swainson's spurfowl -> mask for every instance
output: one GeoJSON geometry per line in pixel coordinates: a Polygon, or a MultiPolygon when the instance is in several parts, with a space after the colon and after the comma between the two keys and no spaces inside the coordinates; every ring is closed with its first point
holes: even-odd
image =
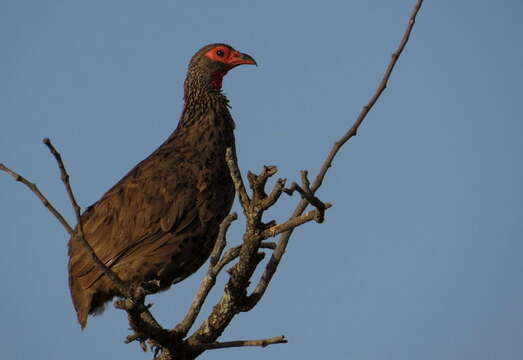
{"type": "MultiPolygon", "coordinates": [[[[158,149],[137,165],[103,196],[81,215],[85,237],[103,263],[110,268],[124,281],[130,284],[156,283],[159,291],[164,290],[195,272],[209,257],[221,222],[230,210],[234,197],[234,189],[225,158],[227,147],[234,149],[234,122],[228,110],[228,100],[221,90],[223,77],[230,69],[243,64],[257,64],[251,56],[239,52],[227,44],[210,44],[201,49],[191,58],[184,86],[184,108],[177,128],[158,149]]],[[[114,284],[95,266],[90,257],[78,241],[73,236],[69,242],[69,286],[79,322],[83,328],[86,324],[88,315],[103,312],[105,303],[120,295],[114,284]]]]}

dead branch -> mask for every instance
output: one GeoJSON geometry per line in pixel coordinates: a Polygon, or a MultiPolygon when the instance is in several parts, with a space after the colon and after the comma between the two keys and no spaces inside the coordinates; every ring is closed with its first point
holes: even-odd
{"type": "Polygon", "coordinates": [[[226,245],[226,233],[230,226],[233,221],[237,220],[238,216],[235,212],[231,213],[232,214],[227,215],[220,225],[218,236],[214,247],[211,253],[209,269],[211,269],[219,260],[226,245]]]}
{"type": "Polygon", "coordinates": [[[215,284],[218,273],[221,269],[216,265],[218,264],[223,251],[226,245],[226,233],[231,223],[237,219],[237,213],[231,213],[222,221],[216,243],[215,244],[210,257],[210,264],[207,273],[201,281],[196,294],[184,319],[176,326],[174,330],[181,338],[185,337],[199,314],[202,306],[210,291],[215,284]]]}
{"type": "Polygon", "coordinates": [[[50,211],[71,236],[74,232],[73,229],[62,215],[56,209],[49,201],[41,192],[35,184],[29,181],[21,175],[4,165],[0,163],[0,170],[1,170],[11,175],[16,181],[20,182],[30,189],[41,201],[44,206],[50,211]]]}
{"type": "Polygon", "coordinates": [[[250,205],[251,201],[247,193],[236,160],[235,162],[236,157],[232,149],[228,148],[226,151],[226,160],[235,188],[235,189],[239,196],[241,205],[245,214],[250,205]]]}
{"type": "Polygon", "coordinates": [[[265,347],[269,345],[283,343],[288,343],[284,336],[279,336],[273,338],[258,340],[244,340],[224,342],[218,342],[202,345],[195,347],[196,351],[206,350],[227,348],[234,347],[257,346],[265,347]]]}
{"type": "MultiPolygon", "coordinates": [[[[259,235],[262,240],[269,238],[293,229],[305,223],[312,221],[321,222],[317,220],[322,216],[319,210],[313,210],[304,215],[293,217],[285,223],[276,225],[265,230],[259,235]]],[[[329,202],[324,204],[324,209],[328,209],[332,206],[329,202]]]]}
{"type": "Polygon", "coordinates": [[[128,298],[132,297],[126,284],[110,269],[100,260],[93,249],[84,237],[83,225],[80,212],[81,210],[76,200],[70,184],[69,176],[65,168],[65,166],[60,155],[51,142],[49,138],[44,138],[43,142],[48,148],[51,153],[54,157],[59,167],[62,181],[65,187],[74,211],[77,221],[77,227],[78,233],[74,234],[79,242],[81,243],[97,267],[109,278],[114,282],[121,294],[128,298]]]}
{"type": "MultiPolygon", "coordinates": [[[[343,145],[351,138],[356,135],[359,128],[365,118],[386,88],[391,74],[409,39],[419,11],[423,3],[423,0],[417,0],[417,1],[410,15],[407,27],[396,51],[392,53],[390,61],[376,91],[367,104],[363,108],[351,127],[339,140],[335,142],[332,149],[325,160],[310,189],[313,195],[319,189],[336,155],[343,145]]],[[[285,232],[281,237],[275,250],[266,266],[265,270],[249,300],[252,307],[261,299],[278,267],[294,228],[292,228],[285,232]]],[[[291,219],[301,215],[309,203],[306,199],[302,199],[292,214],[291,219]]]]}
{"type": "Polygon", "coordinates": [[[83,224],[80,211],[82,211],[76,200],[70,183],[70,179],[60,154],[51,142],[49,138],[44,138],[43,141],[54,157],[60,170],[61,178],[73,208],[77,221],[77,227],[78,233],[75,233],[76,238],[88,253],[94,263],[117,287],[119,291],[126,299],[116,302],[116,307],[127,311],[131,326],[138,333],[148,334],[147,338],[155,339],[162,343],[166,343],[167,339],[166,331],[162,328],[153,316],[149,311],[149,307],[144,304],[145,294],[142,288],[136,288],[134,292],[109,268],[99,259],[94,250],[85,238],[83,228],[83,224]]]}
{"type": "MultiPolygon", "coordinates": [[[[185,337],[199,314],[202,306],[210,291],[216,282],[216,279],[220,271],[228,264],[239,257],[242,245],[230,249],[224,254],[219,261],[210,267],[207,273],[200,283],[200,286],[183,321],[178,324],[173,331],[181,336],[185,337]]],[[[266,243],[261,243],[259,248],[275,249],[276,244],[271,242],[266,243]]]]}

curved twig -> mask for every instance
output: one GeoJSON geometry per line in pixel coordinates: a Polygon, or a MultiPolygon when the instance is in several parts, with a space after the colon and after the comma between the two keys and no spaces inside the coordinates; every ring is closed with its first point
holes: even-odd
{"type": "Polygon", "coordinates": [[[60,169],[61,179],[64,184],[75,214],[77,221],[78,234],[75,234],[77,239],[82,245],[88,253],[94,263],[116,286],[121,293],[123,295],[128,298],[132,298],[128,286],[110,269],[101,261],[85,238],[83,229],[83,225],[81,217],[81,210],[76,200],[70,184],[69,177],[64,164],[60,155],[51,142],[49,138],[44,138],[43,143],[47,146],[51,153],[55,158],[60,169]]]}
{"type": "MultiPolygon", "coordinates": [[[[314,194],[320,187],[337,153],[346,142],[357,134],[358,129],[369,112],[380,97],[386,87],[393,70],[409,39],[419,11],[423,3],[423,0],[417,0],[417,1],[410,15],[407,27],[396,51],[392,53],[391,58],[383,77],[378,86],[374,94],[369,101],[363,108],[355,121],[351,127],[339,140],[335,142],[332,149],[324,162],[311,187],[311,192],[314,194]]],[[[294,229],[294,227],[282,235],[279,241],[276,249],[273,253],[271,258],[267,264],[265,270],[252,294],[249,298],[250,302],[250,306],[254,306],[262,297],[278,266],[287,246],[290,237],[294,229]]],[[[297,206],[290,219],[301,215],[309,203],[303,198],[297,206]]]]}
{"type": "Polygon", "coordinates": [[[40,191],[36,185],[25,178],[21,175],[4,165],[5,164],[0,163],[0,170],[5,172],[11,175],[14,179],[16,181],[20,182],[30,189],[40,200],[45,207],[51,212],[64,228],[70,235],[74,235],[74,231],[67,221],[62,215],[61,213],[57,211],[55,207],[50,202],[40,191]]]}

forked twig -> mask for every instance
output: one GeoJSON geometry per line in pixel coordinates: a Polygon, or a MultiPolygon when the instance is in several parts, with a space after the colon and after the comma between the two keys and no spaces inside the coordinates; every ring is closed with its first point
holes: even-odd
{"type": "MultiPolygon", "coordinates": [[[[343,145],[350,139],[357,134],[358,129],[369,112],[380,97],[386,87],[393,70],[409,39],[419,11],[423,3],[423,0],[417,0],[417,1],[410,15],[407,27],[396,51],[392,53],[390,61],[385,71],[384,75],[375,92],[367,104],[363,108],[351,127],[339,140],[334,143],[333,147],[325,160],[310,189],[312,194],[316,192],[322,184],[325,177],[336,155],[343,145]]],[[[266,266],[265,270],[250,298],[250,305],[253,306],[261,299],[278,267],[280,261],[284,253],[294,228],[291,228],[282,235],[275,250],[266,266]]],[[[302,199],[297,206],[291,217],[291,219],[302,214],[308,204],[307,200],[302,199]]]]}
{"type": "Polygon", "coordinates": [[[30,189],[40,200],[45,207],[51,212],[64,228],[71,236],[75,233],[73,229],[62,215],[56,209],[50,202],[41,192],[35,184],[29,181],[21,175],[4,165],[5,164],[0,163],[0,170],[5,172],[11,175],[16,181],[20,182],[30,189]]]}
{"type": "Polygon", "coordinates": [[[81,210],[76,200],[70,184],[69,177],[63,162],[61,156],[51,142],[49,138],[44,138],[43,142],[48,148],[55,159],[60,170],[61,179],[64,184],[75,214],[78,223],[77,227],[78,231],[76,238],[88,253],[97,268],[103,272],[117,287],[121,294],[128,298],[131,298],[132,294],[130,294],[128,287],[120,278],[99,259],[94,250],[87,241],[84,236],[83,225],[80,212],[81,210]]]}

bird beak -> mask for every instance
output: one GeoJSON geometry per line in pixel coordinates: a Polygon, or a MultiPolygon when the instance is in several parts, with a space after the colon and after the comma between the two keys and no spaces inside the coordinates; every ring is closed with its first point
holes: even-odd
{"type": "Polygon", "coordinates": [[[232,58],[228,63],[234,67],[234,66],[243,65],[241,64],[257,65],[256,61],[250,55],[243,53],[241,53],[236,51],[232,54],[232,58]]]}

